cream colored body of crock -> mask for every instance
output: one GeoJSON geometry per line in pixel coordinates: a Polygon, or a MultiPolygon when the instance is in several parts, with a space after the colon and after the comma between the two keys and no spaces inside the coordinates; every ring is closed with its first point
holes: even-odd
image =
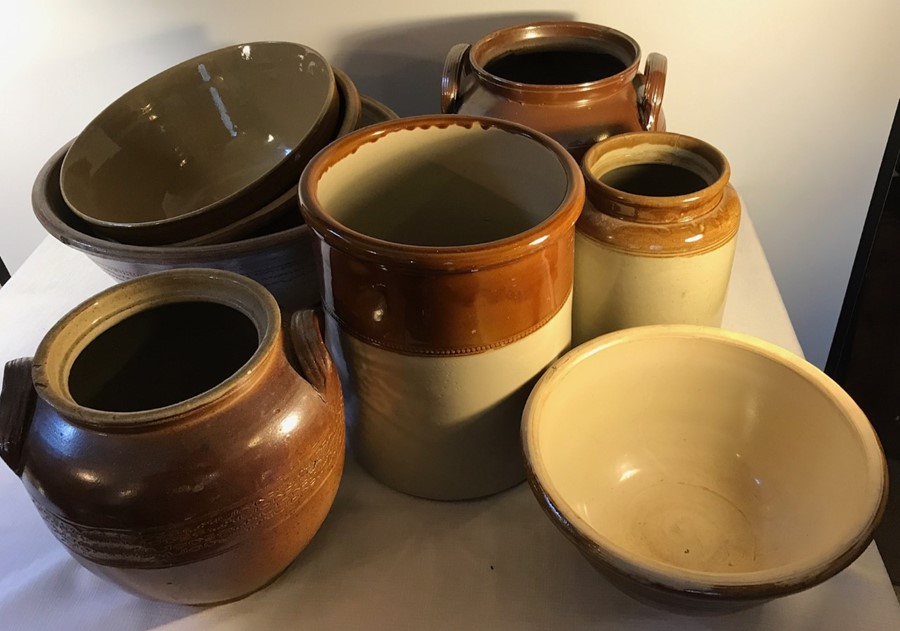
{"type": "Polygon", "coordinates": [[[576,345],[605,333],[629,327],[651,324],[689,324],[717,326],[721,323],[735,250],[736,236],[712,251],[686,256],[656,257],[612,249],[576,230],[575,245],[575,270],[573,316],[573,340],[576,345]]]}
{"type": "Polygon", "coordinates": [[[571,295],[562,309],[543,326],[515,342],[485,352],[459,356],[432,356],[403,354],[374,346],[341,331],[333,318],[326,317],[326,338],[344,385],[348,425],[356,457],[375,477],[394,488],[413,495],[450,500],[488,495],[513,486],[524,479],[518,435],[520,412],[534,383],[547,366],[569,348],[571,340],[571,295]]]}

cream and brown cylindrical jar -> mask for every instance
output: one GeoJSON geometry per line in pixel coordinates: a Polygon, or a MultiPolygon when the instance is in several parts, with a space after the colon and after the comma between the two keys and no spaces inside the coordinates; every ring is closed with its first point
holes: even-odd
{"type": "Polygon", "coordinates": [[[741,201],[729,182],[730,166],[722,153],[702,140],[672,133],[637,132],[610,138],[593,146],[582,159],[588,201],[577,225],[573,314],[573,339],[576,344],[614,330],[648,324],[682,323],[717,326],[721,324],[741,213],[741,201]]]}
{"type": "Polygon", "coordinates": [[[443,112],[496,117],[520,123],[549,135],[562,144],[578,159],[594,143],[611,135],[640,130],[661,131],[666,129],[662,106],[667,70],[667,58],[657,53],[648,54],[643,72],[638,72],[642,53],[636,41],[624,33],[602,25],[571,21],[543,21],[506,27],[488,34],[472,45],[458,44],[449,51],[443,68],[441,106],[443,112]]]}
{"type": "Polygon", "coordinates": [[[301,178],[300,191],[303,213],[316,238],[328,342],[340,370],[346,399],[352,452],[377,479],[405,493],[437,499],[459,499],[483,496],[508,488],[524,479],[518,430],[521,413],[531,385],[544,368],[570,345],[574,224],[583,205],[584,182],[575,162],[556,141],[514,123],[473,117],[435,116],[404,119],[371,127],[334,142],[312,161],[301,178]]]}

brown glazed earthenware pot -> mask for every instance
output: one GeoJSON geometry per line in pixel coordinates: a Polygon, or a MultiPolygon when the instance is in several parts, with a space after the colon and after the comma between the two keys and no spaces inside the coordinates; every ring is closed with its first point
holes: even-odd
{"type": "Polygon", "coordinates": [[[574,224],[584,202],[584,182],[575,162],[557,141],[518,124],[494,119],[443,115],[402,119],[365,128],[329,145],[308,164],[299,187],[305,220],[314,233],[328,340],[344,384],[353,452],[367,470],[384,483],[406,493],[436,499],[465,499],[497,492],[524,480],[517,425],[533,380],[570,344],[574,224]]]}
{"type": "Polygon", "coordinates": [[[495,117],[518,122],[547,134],[561,143],[578,159],[590,146],[608,136],[631,131],[666,129],[661,107],[667,71],[667,59],[656,52],[648,55],[643,73],[638,73],[641,52],[637,43],[628,35],[604,26],[573,21],[549,21],[512,26],[491,33],[472,45],[458,44],[448,52],[443,71],[441,104],[442,112],[495,117]]]}
{"type": "Polygon", "coordinates": [[[76,138],[64,160],[60,176],[62,194],[71,210],[99,233],[125,243],[153,245],[182,241],[227,225],[277,196],[295,183],[308,159],[334,138],[339,124],[339,96],[333,71],[327,61],[315,51],[300,44],[285,42],[257,42],[231,46],[187,60],[141,83],[108,106],[76,138]]]}
{"type": "Polygon", "coordinates": [[[338,377],[320,335],[318,318],[313,311],[297,311],[286,328],[274,298],[258,283],[227,271],[197,269],[162,272],[118,285],[91,298],[68,313],[45,336],[33,357],[7,363],[0,400],[0,456],[21,480],[51,532],[82,565],[130,591],[152,599],[189,604],[205,604],[237,599],[270,583],[303,550],[325,519],[338,487],[344,460],[343,405],[338,377]]]}
{"type": "Polygon", "coordinates": [[[687,324],[717,326],[721,324],[733,262],[741,213],[741,200],[730,182],[730,166],[725,156],[709,143],[684,135],[661,132],[636,132],[608,138],[591,148],[581,160],[587,188],[587,202],[577,224],[573,308],[573,337],[575,344],[618,329],[651,324],[687,324]]]}

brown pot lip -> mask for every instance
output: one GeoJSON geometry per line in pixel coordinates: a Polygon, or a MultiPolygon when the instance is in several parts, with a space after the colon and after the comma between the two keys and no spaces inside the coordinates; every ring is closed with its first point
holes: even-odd
{"type": "MultiPolygon", "coordinates": [[[[109,112],[113,111],[121,101],[130,97],[139,91],[201,61],[247,46],[255,47],[288,47],[317,57],[330,72],[329,95],[309,132],[288,153],[245,186],[201,207],[171,217],[146,221],[121,222],[98,218],[80,211],[70,200],[66,192],[65,180],[68,172],[66,166],[68,150],[62,161],[60,171],[60,191],[63,199],[73,213],[87,223],[114,229],[121,228],[146,229],[169,226],[176,226],[183,221],[211,213],[236,203],[249,191],[260,186],[275,172],[286,167],[315,140],[317,132],[321,130],[332,111],[339,110],[339,91],[332,67],[325,57],[310,47],[300,43],[276,40],[262,40],[234,44],[206,52],[178,63],[148,78],[119,96],[96,115],[69,145],[69,150],[76,144],[83,133],[100,125],[109,112]]],[[[333,132],[337,131],[341,121],[337,119],[333,132]]]]}
{"type": "MultiPolygon", "coordinates": [[[[47,186],[58,186],[58,176],[62,161],[73,141],[69,141],[52,156],[39,171],[34,183],[31,196],[33,210],[37,219],[52,236],[67,245],[95,257],[126,262],[188,264],[199,266],[248,253],[261,251],[281,246],[302,238],[310,231],[307,225],[301,225],[274,233],[222,244],[191,246],[164,245],[156,246],[145,246],[120,243],[103,239],[83,232],[68,223],[52,208],[53,204],[47,190],[47,186]]],[[[296,189],[290,189],[277,200],[285,200],[296,195],[296,189]]]]}
{"type": "MultiPolygon", "coordinates": [[[[731,172],[729,162],[722,152],[707,142],[691,136],[670,132],[637,131],[612,136],[595,144],[586,152],[581,161],[581,170],[587,186],[587,196],[598,210],[627,220],[650,223],[662,223],[685,218],[684,212],[692,208],[702,208],[721,197],[725,188],[729,184],[731,172]],[[602,154],[613,150],[639,146],[641,145],[662,145],[690,151],[710,161],[719,173],[716,180],[704,188],[688,194],[675,196],[651,196],[629,193],[612,187],[602,182],[590,168],[602,154]],[[629,208],[630,212],[617,212],[617,207],[629,208]]],[[[642,163],[637,161],[632,163],[625,162],[615,167],[642,163]]]]}
{"type": "Polygon", "coordinates": [[[637,72],[641,57],[641,49],[637,42],[627,34],[613,28],[592,23],[575,21],[538,21],[530,23],[515,25],[499,29],[483,37],[471,46],[469,53],[469,63],[482,82],[506,92],[515,94],[530,93],[536,95],[545,95],[576,94],[588,91],[602,91],[616,88],[633,80],[637,72]],[[543,37],[561,35],[586,39],[599,36],[616,40],[633,50],[633,57],[631,61],[620,59],[627,67],[615,75],[594,81],[575,84],[544,85],[523,83],[509,80],[490,73],[485,69],[485,65],[497,56],[492,54],[496,49],[509,50],[510,46],[527,39],[543,37]]]}
{"type": "Polygon", "coordinates": [[[269,359],[281,334],[281,312],[272,294],[259,283],[237,273],[216,269],[189,268],[162,271],[145,275],[113,286],[87,299],[69,311],[47,332],[34,354],[33,381],[37,394],[67,419],[81,425],[112,430],[156,425],[179,418],[234,393],[260,373],[263,366],[269,359]],[[116,412],[89,408],[76,402],[68,390],[68,373],[79,352],[105,330],[136,314],[161,305],[198,301],[218,303],[239,311],[249,318],[256,328],[259,336],[258,346],[249,359],[231,375],[212,388],[182,401],[158,408],[127,412],[116,412]],[[61,363],[62,378],[58,378],[47,361],[55,355],[61,363]],[[61,346],[60,336],[75,330],[77,343],[61,346]],[[118,297],[136,292],[140,295],[116,304],[118,297]],[[74,345],[80,346],[77,353],[72,351],[74,345]]]}
{"type": "Polygon", "coordinates": [[[331,246],[372,261],[406,267],[423,268],[447,273],[466,272],[506,263],[541,249],[573,228],[584,203],[584,182],[576,162],[562,146],[547,135],[517,123],[488,117],[448,114],[419,116],[388,121],[364,128],[337,140],[318,153],[303,172],[298,186],[302,212],[307,225],[331,246]],[[344,226],[325,212],[318,198],[315,185],[332,165],[355,152],[358,148],[392,133],[435,127],[452,126],[494,128],[533,139],[557,157],[567,177],[567,188],[555,211],[541,223],[521,233],[495,241],[463,246],[418,246],[395,243],[366,235],[344,226]]]}

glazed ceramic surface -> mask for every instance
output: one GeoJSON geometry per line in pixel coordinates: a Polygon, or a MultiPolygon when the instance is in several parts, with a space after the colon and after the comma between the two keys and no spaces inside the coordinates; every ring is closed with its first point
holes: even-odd
{"type": "Polygon", "coordinates": [[[361,111],[357,129],[365,127],[390,120],[398,119],[398,115],[390,108],[374,99],[363,95],[361,98],[361,111]]]}
{"type": "Polygon", "coordinates": [[[274,580],[309,542],[326,516],[340,481],[344,454],[343,408],[338,377],[327,353],[313,312],[298,312],[285,331],[275,299],[259,284],[229,272],[197,269],[165,272],[113,287],[76,307],[47,333],[32,361],[19,359],[7,366],[0,403],[0,456],[21,479],[50,530],[80,563],[131,591],[150,598],[194,605],[240,598],[274,580]]]}
{"type": "MultiPolygon", "coordinates": [[[[116,280],[125,280],[171,268],[198,267],[222,269],[239,273],[258,281],[273,293],[281,306],[288,311],[318,304],[319,296],[308,228],[300,223],[296,193],[292,188],[271,204],[284,204],[287,210],[278,217],[295,219],[296,225],[284,227],[264,223],[264,232],[249,238],[227,243],[192,246],[136,246],[117,243],[97,236],[92,229],[68,208],[59,190],[60,167],[67,150],[68,144],[51,157],[38,174],[32,192],[32,207],[36,217],[51,235],[63,243],[86,254],[95,263],[116,280]]],[[[397,117],[393,112],[373,99],[363,96],[360,124],[373,124],[397,117]]]]}
{"type": "Polygon", "coordinates": [[[886,465],[877,437],[861,410],[840,387],[812,365],[782,349],[749,336],[703,327],[673,325],[634,328],[602,337],[574,349],[550,368],[531,394],[523,417],[522,434],[530,482],[545,512],[595,565],[628,588],[687,601],[752,601],[789,594],[815,585],[849,565],[867,546],[886,502],[886,465]]]}
{"type": "Polygon", "coordinates": [[[338,68],[332,66],[340,105],[338,123],[334,138],[339,138],[358,128],[362,111],[361,95],[353,82],[348,75],[338,68]]]}
{"type": "Polygon", "coordinates": [[[343,369],[343,384],[351,404],[349,418],[355,454],[379,480],[405,492],[444,500],[487,495],[522,480],[516,427],[528,384],[569,345],[574,223],[583,203],[583,182],[570,156],[550,138],[512,123],[480,118],[439,116],[407,119],[370,127],[331,144],[312,161],[301,178],[300,193],[304,216],[315,233],[324,308],[329,316],[329,344],[343,369]]]}
{"type": "Polygon", "coordinates": [[[570,300],[544,325],[531,334],[509,344],[480,353],[456,356],[408,355],[365,342],[341,330],[334,317],[327,317],[327,338],[343,381],[350,385],[346,393],[347,414],[350,419],[355,452],[362,465],[383,483],[414,495],[440,499],[455,499],[488,495],[523,481],[520,441],[512,439],[518,434],[521,411],[537,377],[549,362],[568,349],[571,341],[571,305],[570,300]]]}
{"type": "Polygon", "coordinates": [[[280,42],[259,42],[228,47],[188,60],[144,82],[115,101],[85,128],[70,148],[61,171],[61,190],[67,203],[77,215],[103,233],[125,242],[149,245],[184,240],[228,224],[255,205],[260,205],[291,186],[310,157],[334,137],[338,122],[339,99],[332,70],[324,58],[304,45],[280,42]]]}
{"type": "Polygon", "coordinates": [[[638,73],[641,52],[637,43],[625,34],[607,27],[579,22],[558,21],[533,23],[509,27],[489,34],[473,45],[461,44],[451,49],[445,63],[442,84],[442,112],[490,116],[518,122],[551,135],[579,158],[594,143],[611,135],[638,130],[665,130],[665,123],[661,108],[667,68],[666,58],[655,53],[648,56],[643,73],[638,73]]]}
{"type": "Polygon", "coordinates": [[[705,142],[678,134],[641,132],[613,137],[594,146],[584,157],[582,163],[589,199],[577,224],[573,329],[576,344],[611,331],[639,325],[676,323],[718,326],[721,322],[732,265],[741,212],[740,198],[729,183],[730,168],[724,156],[705,142]]]}

